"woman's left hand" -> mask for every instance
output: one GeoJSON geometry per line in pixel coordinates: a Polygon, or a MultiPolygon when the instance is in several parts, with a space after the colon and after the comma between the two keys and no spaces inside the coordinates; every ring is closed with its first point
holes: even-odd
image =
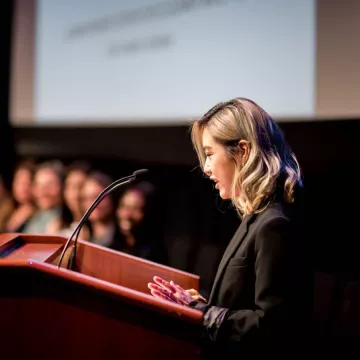
{"type": "Polygon", "coordinates": [[[155,276],[153,279],[155,283],[148,283],[148,287],[151,291],[151,293],[154,297],[165,300],[177,303],[183,305],[187,305],[193,300],[192,296],[181,287],[172,281],[168,282],[159,277],[155,276]]]}

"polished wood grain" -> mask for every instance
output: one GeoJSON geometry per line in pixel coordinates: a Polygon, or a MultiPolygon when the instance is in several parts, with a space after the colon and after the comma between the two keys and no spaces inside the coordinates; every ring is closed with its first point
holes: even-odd
{"type": "MultiPolygon", "coordinates": [[[[21,237],[25,242],[32,243],[46,243],[59,244],[63,244],[65,243],[67,239],[66,238],[61,236],[47,235],[39,234],[41,235],[33,234],[16,234],[16,235],[21,237]]],[[[2,234],[0,238],[3,236],[2,234]]]]}
{"type": "MultiPolygon", "coordinates": [[[[168,280],[172,279],[185,287],[198,288],[199,277],[195,275],[81,241],[80,240],[74,270],[58,268],[57,263],[66,238],[18,234],[0,235],[0,246],[8,246],[9,250],[5,252],[0,260],[0,287],[1,331],[0,342],[2,346],[1,358],[71,359],[75,358],[98,359],[168,359],[199,359],[199,343],[202,319],[202,312],[187,307],[157,299],[150,295],[146,285],[153,275],[161,276],[168,280]]],[[[70,247],[64,259],[64,265],[71,249],[70,247]]]]}
{"type": "Polygon", "coordinates": [[[0,257],[2,258],[6,256],[17,244],[19,237],[7,236],[0,236],[0,257]]]}
{"type": "MultiPolygon", "coordinates": [[[[199,289],[199,276],[185,272],[120,252],[111,250],[85,241],[78,241],[76,261],[74,270],[83,274],[149,294],[147,284],[152,281],[154,275],[159,276],[169,281],[173,280],[181,286],[187,289],[199,289]]],[[[0,244],[3,243],[9,246],[15,242],[22,242],[21,246],[6,255],[6,259],[30,259],[57,265],[62,251],[63,247],[67,239],[59,236],[34,235],[30,234],[5,234],[0,236],[0,244]]],[[[61,265],[66,267],[71,250],[71,245],[67,251],[61,265]]]]}
{"type": "Polygon", "coordinates": [[[64,239],[55,236],[35,235],[6,234],[5,234],[1,234],[0,237],[0,255],[8,260],[13,259],[15,260],[20,259],[30,259],[44,262],[52,258],[53,254],[58,252],[63,247],[64,239]],[[7,256],[3,256],[5,252],[7,256]]]}
{"type": "Polygon", "coordinates": [[[14,234],[8,233],[10,234],[1,234],[0,237],[0,247],[5,244],[11,241],[13,241],[20,236],[18,235],[20,234],[14,234]]]}
{"type": "Polygon", "coordinates": [[[71,359],[76,358],[99,359],[160,359],[169,357],[173,359],[199,359],[199,347],[197,342],[202,316],[200,312],[186,307],[158,300],[148,295],[65,269],[58,269],[52,265],[35,261],[13,260],[0,261],[0,276],[4,280],[0,289],[1,324],[4,330],[1,335],[2,353],[3,358],[71,359]]]}
{"type": "Polygon", "coordinates": [[[21,297],[0,299],[0,306],[8,310],[2,321],[2,326],[7,328],[6,332],[2,337],[2,343],[7,345],[2,348],[2,359],[54,359],[104,359],[108,360],[115,359],[137,359],[158,360],[162,359],[181,360],[185,359],[190,360],[200,359],[198,346],[180,337],[176,337],[171,334],[171,327],[178,325],[174,323],[166,323],[159,319],[149,318],[143,313],[138,314],[133,309],[123,308],[123,312],[114,316],[107,316],[100,308],[110,304],[93,303],[92,299],[78,297],[77,301],[81,299],[88,302],[86,309],[76,304],[62,302],[55,299],[45,299],[38,297],[27,300],[21,297]],[[150,324],[155,322],[163,322],[164,329],[169,328],[169,335],[162,331],[153,330],[150,324]],[[141,321],[147,325],[141,326],[137,325],[141,321]],[[141,314],[143,319],[138,319],[141,314]],[[132,319],[127,318],[132,315],[132,319]]]}
{"type": "Polygon", "coordinates": [[[44,262],[52,256],[57,251],[62,248],[62,244],[42,243],[27,243],[27,242],[19,248],[15,250],[5,258],[8,260],[13,260],[23,259],[36,260],[42,262],[44,262]]]}
{"type": "Polygon", "coordinates": [[[149,293],[147,283],[153,281],[153,276],[159,276],[169,281],[173,280],[185,289],[199,289],[199,276],[185,272],[123,253],[107,249],[103,247],[85,242],[79,242],[76,260],[76,270],[84,274],[137,290],[145,293],[149,293]]]}
{"type": "Polygon", "coordinates": [[[61,279],[75,283],[80,286],[84,286],[109,295],[114,295],[118,298],[128,302],[160,312],[169,314],[175,317],[179,317],[185,320],[197,323],[202,320],[202,313],[196,310],[173,303],[157,299],[149,294],[145,294],[136,290],[91,277],[86,275],[62,268],[58,269],[56,266],[31,260],[4,260],[0,262],[0,270],[21,268],[25,274],[27,270],[32,273],[36,272],[40,272],[50,277],[54,278],[61,279]]]}

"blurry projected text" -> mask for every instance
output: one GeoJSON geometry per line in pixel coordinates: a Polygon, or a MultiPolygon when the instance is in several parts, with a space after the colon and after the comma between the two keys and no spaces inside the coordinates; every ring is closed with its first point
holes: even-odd
{"type": "Polygon", "coordinates": [[[315,89],[315,0],[134,0],[130,1],[108,0],[95,1],[79,0],[40,0],[37,7],[35,93],[35,122],[43,124],[54,122],[73,123],[109,122],[114,123],[162,123],[184,121],[201,115],[218,102],[241,96],[254,100],[272,115],[279,118],[309,117],[314,115],[315,89]]]}

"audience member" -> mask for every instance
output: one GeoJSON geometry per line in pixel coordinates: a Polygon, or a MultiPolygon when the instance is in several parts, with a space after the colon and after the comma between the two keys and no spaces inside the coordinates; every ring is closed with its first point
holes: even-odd
{"type": "Polygon", "coordinates": [[[5,186],[4,181],[1,175],[0,176],[0,232],[2,232],[6,231],[6,223],[8,218],[10,217],[13,210],[13,203],[11,197],[11,196],[5,186]]]}
{"type": "Polygon", "coordinates": [[[150,183],[146,182],[141,182],[128,187],[119,200],[117,211],[117,218],[121,233],[123,236],[123,246],[122,251],[142,258],[161,263],[167,263],[167,253],[164,245],[163,232],[159,217],[159,209],[155,208],[158,203],[154,186],[150,183]]]}
{"type": "Polygon", "coordinates": [[[44,162],[38,166],[35,172],[32,188],[33,197],[37,210],[25,226],[22,232],[29,233],[52,234],[51,227],[52,223],[60,218],[61,210],[63,205],[62,200],[62,192],[64,173],[64,168],[62,162],[54,160],[54,161],[44,162]]]}
{"type": "MultiPolygon", "coordinates": [[[[89,220],[81,233],[79,238],[83,240],[87,240],[95,244],[117,250],[121,250],[121,235],[116,220],[115,213],[116,203],[113,192],[102,200],[90,215],[89,220]]],[[[93,171],[86,178],[80,191],[80,208],[83,213],[88,209],[99,194],[99,193],[112,183],[111,177],[99,171],[93,171]]]]}
{"type": "Polygon", "coordinates": [[[59,219],[53,222],[51,226],[51,233],[62,235],[67,237],[71,235],[84,213],[80,206],[80,191],[91,169],[91,167],[89,163],[81,161],[76,161],[68,166],[64,184],[63,199],[64,197],[64,205],[59,219]]]}
{"type": "Polygon", "coordinates": [[[14,208],[6,224],[6,232],[22,232],[28,221],[31,218],[35,211],[35,207],[33,203],[32,194],[32,182],[36,164],[31,161],[23,161],[19,163],[14,172],[12,187],[12,193],[14,208]]]}

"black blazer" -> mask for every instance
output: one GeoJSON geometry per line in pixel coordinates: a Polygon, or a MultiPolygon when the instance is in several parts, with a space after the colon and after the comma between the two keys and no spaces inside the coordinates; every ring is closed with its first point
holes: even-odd
{"type": "Polygon", "coordinates": [[[312,268],[308,250],[304,240],[302,219],[295,207],[278,201],[261,213],[246,216],[229,244],[220,263],[207,304],[194,301],[189,305],[204,312],[204,347],[213,357],[218,350],[223,355],[227,352],[238,352],[243,356],[253,358],[263,352],[267,354],[274,352],[280,354],[280,349],[299,340],[303,346],[307,328],[311,331],[312,295],[312,268]]]}

